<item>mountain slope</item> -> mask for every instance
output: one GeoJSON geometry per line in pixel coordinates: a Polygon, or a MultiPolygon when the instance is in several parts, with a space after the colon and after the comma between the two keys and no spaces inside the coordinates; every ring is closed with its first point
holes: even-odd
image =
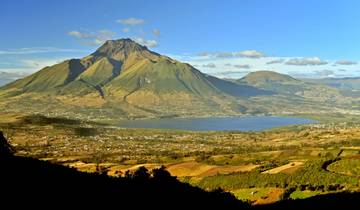
{"type": "Polygon", "coordinates": [[[346,112],[360,109],[360,105],[356,99],[348,100],[339,89],[295,79],[287,75],[269,71],[254,72],[236,81],[228,81],[204,74],[190,65],[153,52],[129,39],[120,39],[107,41],[93,53],[80,59],[71,59],[43,69],[27,77],[15,81],[0,88],[0,111],[8,112],[10,111],[80,118],[103,121],[127,118],[172,117],[196,117],[253,114],[270,114],[324,112],[346,112]]]}
{"type": "Polygon", "coordinates": [[[82,80],[95,86],[97,85],[101,85],[105,84],[111,80],[113,78],[119,75],[120,73],[121,63],[115,60],[104,57],[98,60],[85,71],[81,74],[79,75],[77,79],[82,80]]]}
{"type": "Polygon", "coordinates": [[[304,81],[307,81],[312,83],[321,84],[325,85],[330,87],[339,89],[343,95],[352,97],[357,98],[360,96],[360,78],[358,77],[346,77],[344,78],[332,78],[312,79],[304,79],[304,81]]]}
{"type": "Polygon", "coordinates": [[[11,83],[1,88],[0,90],[6,90],[11,91],[15,94],[20,94],[28,92],[49,92],[61,87],[71,82],[86,69],[84,67],[81,63],[79,59],[71,59],[55,65],[51,67],[47,67],[29,76],[11,83]]]}
{"type": "MultiPolygon", "coordinates": [[[[107,41],[93,53],[83,58],[68,60],[50,67],[45,68],[36,73],[0,88],[0,97],[8,101],[21,100],[26,104],[35,102],[29,109],[38,105],[45,106],[52,110],[62,113],[74,110],[81,111],[84,107],[83,114],[90,112],[102,112],[109,116],[126,117],[147,117],[197,115],[207,115],[240,114],[239,110],[247,110],[245,100],[239,100],[233,97],[245,95],[248,89],[254,90],[257,88],[241,86],[243,92],[236,95],[230,94],[221,90],[213,84],[211,79],[190,65],[172,59],[153,52],[129,39],[107,41]]],[[[20,107],[20,103],[14,105],[20,107]]]]}
{"type": "Polygon", "coordinates": [[[331,87],[338,88],[344,90],[360,90],[360,77],[346,77],[342,78],[327,78],[313,79],[309,79],[307,78],[302,80],[307,81],[313,83],[317,83],[326,85],[331,87]]]}
{"type": "Polygon", "coordinates": [[[247,84],[238,83],[230,81],[223,80],[209,75],[206,75],[208,80],[218,89],[230,95],[240,97],[251,97],[265,95],[272,95],[275,93],[274,92],[267,90],[260,89],[247,84]]]}
{"type": "Polygon", "coordinates": [[[266,90],[274,92],[278,94],[283,94],[294,97],[300,97],[317,101],[318,100],[329,100],[341,97],[340,91],[338,89],[329,87],[328,86],[311,83],[296,79],[288,75],[282,74],[276,72],[268,71],[258,71],[256,72],[252,72],[237,81],[240,84],[244,84],[266,90]]]}
{"type": "Polygon", "coordinates": [[[20,78],[22,78],[26,76],[26,74],[25,73],[13,72],[4,72],[0,71],[0,87],[16,80],[20,78]]]}
{"type": "Polygon", "coordinates": [[[291,76],[269,71],[259,71],[250,73],[244,77],[236,81],[239,84],[243,84],[259,88],[263,90],[271,91],[275,94],[269,96],[255,97],[251,99],[252,103],[257,105],[257,109],[262,113],[282,114],[307,113],[331,113],[335,112],[346,113],[358,113],[355,107],[359,107],[358,102],[343,95],[339,89],[319,84],[308,82],[293,78],[291,76]]]}

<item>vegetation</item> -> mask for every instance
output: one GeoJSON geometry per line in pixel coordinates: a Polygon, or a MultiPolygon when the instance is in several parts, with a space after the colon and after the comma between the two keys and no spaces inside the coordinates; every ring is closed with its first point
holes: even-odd
{"type": "Polygon", "coordinates": [[[206,189],[216,189],[220,187],[226,190],[231,190],[244,188],[261,187],[283,187],[281,188],[295,187],[300,189],[323,190],[339,190],[350,187],[358,186],[358,179],[342,175],[329,173],[322,168],[323,165],[326,160],[321,160],[311,161],[306,163],[303,169],[299,170],[294,173],[289,175],[281,173],[275,174],[267,174],[256,172],[239,173],[209,177],[202,179],[197,185],[206,189]]]}
{"type": "MultiPolygon", "coordinates": [[[[331,164],[327,167],[328,170],[334,172],[341,174],[344,174],[354,176],[360,176],[360,159],[354,158],[350,159],[345,159],[337,161],[331,164]]],[[[358,157],[357,155],[356,157],[358,157]]]]}
{"type": "Polygon", "coordinates": [[[302,191],[298,190],[296,191],[295,191],[290,194],[290,198],[293,199],[303,199],[318,195],[322,192],[320,191],[321,192],[317,191],[306,190],[302,191]]]}
{"type": "MultiPolygon", "coordinates": [[[[166,130],[136,129],[119,129],[100,124],[83,121],[75,121],[62,118],[51,118],[38,115],[32,116],[17,116],[13,114],[4,114],[0,126],[14,149],[16,155],[41,159],[75,168],[81,171],[94,173],[107,174],[115,177],[124,176],[128,177],[139,168],[144,167],[149,171],[159,168],[164,165],[173,176],[177,176],[179,180],[201,188],[205,190],[215,190],[220,189],[232,193],[239,199],[248,200],[254,205],[261,204],[294,198],[299,198],[333,192],[356,191],[360,189],[355,171],[357,167],[357,157],[359,152],[360,138],[359,126],[355,124],[320,124],[288,127],[259,132],[198,132],[166,130]]],[[[136,173],[144,173],[144,169],[136,173]]]]}

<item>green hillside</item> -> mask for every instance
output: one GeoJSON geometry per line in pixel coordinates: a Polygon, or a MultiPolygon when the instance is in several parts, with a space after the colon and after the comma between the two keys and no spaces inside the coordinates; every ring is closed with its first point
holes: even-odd
{"type": "Polygon", "coordinates": [[[90,84],[95,86],[98,85],[103,85],[110,81],[112,79],[120,74],[121,66],[121,62],[111,59],[105,57],[98,60],[81,74],[80,74],[76,80],[82,80],[90,84]]]}
{"type": "MultiPolygon", "coordinates": [[[[239,89],[237,94],[230,94],[212,83],[208,77],[190,65],[172,59],[153,52],[129,39],[107,41],[93,53],[83,58],[70,60],[43,69],[23,79],[11,83],[0,89],[0,97],[10,106],[15,98],[23,102],[15,105],[11,109],[22,109],[20,104],[34,104],[26,109],[41,106],[45,106],[59,113],[76,111],[86,113],[92,110],[96,112],[101,108],[106,115],[121,117],[127,116],[138,117],[153,117],[165,115],[208,115],[239,114],[239,107],[234,96],[247,95],[247,89],[255,89],[251,87],[239,89]]],[[[241,105],[241,110],[246,110],[245,106],[241,105]]],[[[232,86],[237,86],[234,82],[232,86]]]]}
{"type": "Polygon", "coordinates": [[[43,69],[29,76],[11,83],[1,88],[0,90],[7,91],[11,91],[15,94],[18,94],[30,92],[48,92],[53,91],[58,88],[60,88],[66,85],[72,81],[85,70],[84,66],[81,64],[80,60],[76,59],[71,59],[55,65],[50,67],[46,67],[43,69]]]}

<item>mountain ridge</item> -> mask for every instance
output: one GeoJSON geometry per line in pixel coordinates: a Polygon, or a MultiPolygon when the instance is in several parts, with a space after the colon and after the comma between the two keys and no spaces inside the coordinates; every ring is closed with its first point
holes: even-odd
{"type": "Polygon", "coordinates": [[[161,55],[129,39],[108,40],[93,53],[80,59],[70,59],[43,69],[22,79],[17,80],[0,88],[0,110],[6,111],[27,112],[34,114],[58,115],[99,120],[131,118],[186,117],[224,116],[237,116],[247,114],[272,114],[320,112],[328,112],[334,110],[347,113],[350,106],[353,110],[352,101],[347,98],[338,89],[293,78],[291,76],[269,71],[263,71],[253,72],[238,80],[232,81],[224,80],[203,73],[189,64],[180,62],[169,57],[161,55]]]}
{"type": "Polygon", "coordinates": [[[226,113],[230,115],[239,114],[248,109],[245,100],[236,97],[250,97],[246,90],[252,90],[254,94],[263,94],[267,92],[256,88],[211,78],[190,65],[159,54],[151,51],[146,47],[138,44],[130,39],[108,40],[93,53],[80,59],[70,59],[43,69],[29,76],[6,85],[0,88],[0,97],[8,99],[16,98],[24,99],[40,98],[46,106],[54,106],[45,100],[55,103],[60,107],[70,105],[74,108],[80,104],[97,109],[102,109],[114,113],[110,110],[116,110],[120,113],[126,113],[130,116],[158,116],[163,114],[180,116],[187,115],[199,115],[199,111],[204,115],[221,114],[226,113]],[[242,94],[222,90],[225,85],[236,87],[242,94]]]}

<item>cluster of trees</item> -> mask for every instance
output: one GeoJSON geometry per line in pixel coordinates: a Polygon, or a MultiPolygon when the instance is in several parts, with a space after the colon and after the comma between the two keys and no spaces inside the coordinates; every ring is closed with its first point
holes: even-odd
{"type": "Polygon", "coordinates": [[[323,159],[308,161],[303,168],[291,174],[286,174],[282,173],[272,174],[261,173],[261,169],[260,171],[237,173],[207,177],[201,180],[197,185],[205,189],[213,189],[222,188],[228,190],[243,188],[262,187],[276,187],[289,188],[293,187],[301,189],[320,190],[325,189],[323,190],[341,189],[345,187],[358,185],[358,180],[354,177],[347,176],[329,172],[324,169],[324,163],[329,163],[329,160],[323,159]]]}

